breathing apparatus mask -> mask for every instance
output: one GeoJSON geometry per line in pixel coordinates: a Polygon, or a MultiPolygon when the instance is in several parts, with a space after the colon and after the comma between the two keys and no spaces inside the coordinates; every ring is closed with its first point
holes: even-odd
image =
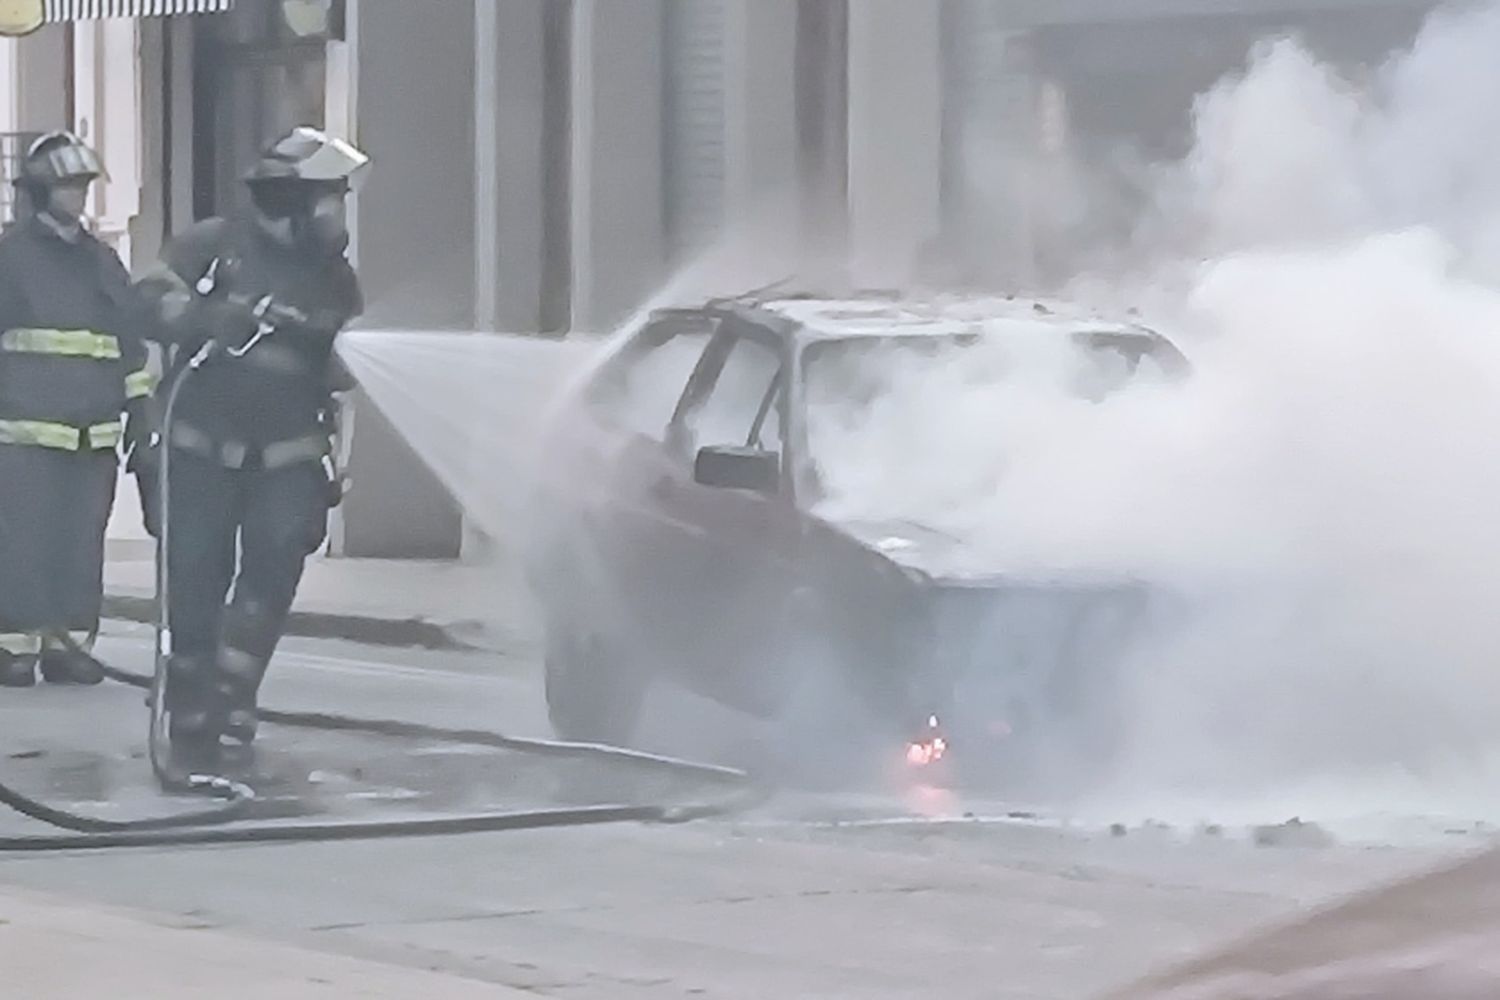
{"type": "Polygon", "coordinates": [[[351,144],[313,128],[300,126],[268,148],[246,177],[254,206],[268,232],[280,242],[316,255],[343,253],[348,244],[346,197],[362,178],[370,165],[370,158],[351,144]]]}

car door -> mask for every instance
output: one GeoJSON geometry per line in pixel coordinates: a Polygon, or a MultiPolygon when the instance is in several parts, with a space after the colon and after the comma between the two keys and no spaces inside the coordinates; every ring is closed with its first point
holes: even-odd
{"type": "Polygon", "coordinates": [[[572,470],[570,475],[595,493],[583,503],[593,513],[580,528],[587,532],[583,572],[591,578],[587,592],[588,618],[617,645],[656,666],[678,657],[679,586],[686,562],[696,558],[695,529],[657,501],[658,483],[677,474],[675,463],[665,444],[670,421],[718,326],[718,318],[704,313],[682,312],[653,320],[590,387],[589,396],[597,445],[585,456],[594,468],[572,470]]]}
{"type": "Polygon", "coordinates": [[[784,471],[787,353],[779,335],[743,320],[727,319],[706,348],[667,428],[666,460],[649,486],[650,503],[665,531],[660,555],[667,572],[654,580],[665,603],[657,624],[672,641],[672,664],[688,687],[748,711],[772,711],[780,695],[780,673],[768,659],[774,657],[794,574],[799,525],[784,471]],[[762,490],[705,485],[694,474],[704,449],[729,449],[775,463],[776,478],[762,490]]]}

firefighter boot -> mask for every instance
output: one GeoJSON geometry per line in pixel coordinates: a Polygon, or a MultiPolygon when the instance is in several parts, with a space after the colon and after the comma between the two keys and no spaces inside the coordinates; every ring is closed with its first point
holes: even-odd
{"type": "Polygon", "coordinates": [[[267,661],[240,650],[227,648],[220,653],[218,678],[215,697],[224,714],[224,722],[222,734],[226,752],[231,757],[248,762],[252,745],[258,732],[258,690],[267,668],[267,661]]]}
{"type": "Polygon", "coordinates": [[[36,657],[28,654],[16,654],[0,650],[0,686],[14,688],[33,687],[36,682],[36,657]]]}
{"type": "Polygon", "coordinates": [[[43,679],[51,684],[70,685],[98,685],[105,679],[105,670],[101,663],[80,646],[69,644],[59,648],[45,648],[40,658],[40,669],[43,679]]]}
{"type": "Polygon", "coordinates": [[[269,664],[269,650],[274,648],[277,637],[270,619],[252,606],[248,608],[231,607],[226,612],[223,625],[223,641],[217,658],[216,700],[225,713],[224,740],[232,754],[247,759],[258,729],[257,702],[259,690],[269,664]]]}
{"type": "Polygon", "coordinates": [[[174,759],[187,770],[213,770],[217,767],[219,754],[219,738],[223,723],[222,714],[213,703],[212,684],[209,661],[195,656],[175,655],[168,661],[165,706],[168,716],[168,731],[174,759]]]}

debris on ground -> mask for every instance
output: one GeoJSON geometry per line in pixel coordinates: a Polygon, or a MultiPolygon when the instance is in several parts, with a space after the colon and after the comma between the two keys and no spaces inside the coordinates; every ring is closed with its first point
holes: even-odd
{"type": "Polygon", "coordinates": [[[1281,824],[1257,826],[1253,830],[1253,840],[1256,846],[1267,847],[1318,848],[1333,846],[1335,840],[1321,827],[1315,823],[1305,822],[1296,816],[1281,824]]]}

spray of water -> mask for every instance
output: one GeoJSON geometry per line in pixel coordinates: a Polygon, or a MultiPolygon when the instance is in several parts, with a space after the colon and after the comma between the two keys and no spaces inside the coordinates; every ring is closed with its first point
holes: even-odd
{"type": "Polygon", "coordinates": [[[534,429],[558,389],[596,347],[592,343],[503,334],[372,330],[347,333],[339,341],[340,354],[373,404],[387,416],[477,526],[497,539],[508,537],[523,503],[524,480],[535,459],[534,429]]]}
{"type": "Polygon", "coordinates": [[[564,338],[508,333],[370,329],[347,332],[338,341],[338,351],[369,399],[393,424],[476,525],[498,542],[516,541],[528,533],[527,520],[536,513],[529,506],[544,429],[554,422],[576,386],[631,338],[653,312],[664,307],[700,302],[711,295],[745,291],[785,277],[772,262],[780,258],[759,241],[752,243],[740,233],[716,243],[678,271],[610,332],[577,331],[564,338]]]}

